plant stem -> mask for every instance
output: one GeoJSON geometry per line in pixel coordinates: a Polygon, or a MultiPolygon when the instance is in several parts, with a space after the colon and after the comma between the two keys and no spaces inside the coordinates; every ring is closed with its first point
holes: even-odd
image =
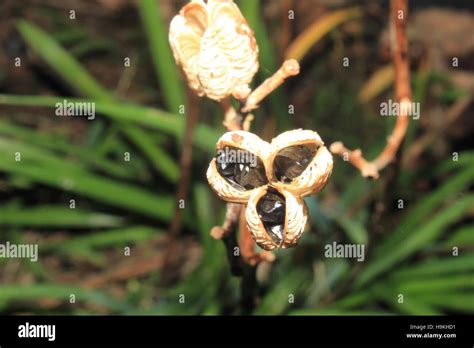
{"type": "Polygon", "coordinates": [[[409,115],[411,110],[412,102],[410,83],[410,77],[408,57],[408,42],[406,33],[407,13],[407,0],[391,0],[390,26],[392,37],[392,51],[395,70],[395,96],[400,105],[401,114],[397,115],[396,123],[390,135],[387,140],[387,144],[380,154],[372,161],[368,161],[363,157],[360,149],[352,150],[347,149],[342,142],[336,142],[330,145],[330,151],[346,159],[361,172],[364,177],[371,177],[377,179],[379,176],[379,172],[394,160],[395,156],[403,141],[409,124],[409,115]]]}

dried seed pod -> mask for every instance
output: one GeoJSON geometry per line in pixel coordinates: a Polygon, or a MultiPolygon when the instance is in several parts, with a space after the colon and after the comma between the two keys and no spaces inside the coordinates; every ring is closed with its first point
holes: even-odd
{"type": "Polygon", "coordinates": [[[211,162],[207,171],[207,178],[210,185],[220,198],[230,202],[242,203],[246,203],[253,192],[259,187],[268,184],[264,162],[269,153],[270,145],[254,134],[244,131],[232,131],[224,134],[218,141],[216,145],[217,151],[217,155],[211,162]]]}
{"type": "Polygon", "coordinates": [[[304,201],[285,190],[280,190],[267,186],[263,186],[254,191],[250,197],[248,203],[246,210],[246,218],[248,227],[251,234],[256,243],[262,248],[266,250],[271,250],[277,248],[287,248],[293,246],[297,243],[303,232],[307,219],[307,210],[304,201]]]}
{"type": "Polygon", "coordinates": [[[171,21],[169,33],[169,40],[177,64],[181,66],[186,76],[189,86],[200,96],[205,95],[214,100],[219,101],[233,94],[240,95],[242,91],[249,90],[248,86],[258,69],[258,47],[253,33],[236,4],[231,0],[210,0],[206,3],[201,0],[194,0],[183,7],[179,14],[171,21]]]}
{"type": "Polygon", "coordinates": [[[199,68],[199,56],[202,37],[207,26],[207,14],[205,4],[201,1],[193,1],[182,8],[179,14],[174,17],[170,23],[169,36],[169,40],[176,63],[182,68],[188,82],[189,87],[200,96],[205,95],[204,90],[200,83],[198,74],[199,68]]]}
{"type": "Polygon", "coordinates": [[[287,190],[296,195],[304,196],[316,193],[322,190],[327,182],[332,171],[333,163],[332,156],[317,133],[310,130],[303,130],[299,129],[286,132],[281,134],[272,140],[270,147],[270,154],[266,162],[267,176],[272,186],[283,190],[287,190]]]}

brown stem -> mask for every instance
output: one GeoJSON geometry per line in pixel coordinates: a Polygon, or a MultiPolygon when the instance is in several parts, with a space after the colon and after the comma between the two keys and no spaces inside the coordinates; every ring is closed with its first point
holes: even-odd
{"type": "Polygon", "coordinates": [[[300,71],[300,67],[298,61],[294,59],[290,59],[285,61],[277,72],[267,79],[249,95],[242,109],[242,113],[247,113],[257,108],[262,100],[276,89],[289,77],[297,75],[300,71]]]}
{"type": "MultiPolygon", "coordinates": [[[[185,200],[189,188],[192,159],[192,149],[194,129],[198,121],[199,107],[198,109],[197,98],[192,93],[188,97],[188,111],[186,114],[186,123],[182,146],[180,161],[180,176],[178,182],[178,186],[176,194],[176,205],[174,215],[170,225],[167,243],[168,247],[164,256],[164,264],[163,268],[166,270],[171,269],[174,267],[176,253],[175,240],[182,226],[182,220],[183,210],[180,206],[180,200],[185,200]]],[[[174,281],[175,272],[165,272],[161,282],[166,283],[174,281]]]]}
{"type": "MultiPolygon", "coordinates": [[[[238,276],[242,276],[242,303],[245,313],[250,313],[254,307],[256,302],[257,290],[256,267],[261,261],[273,261],[275,258],[273,252],[267,251],[255,252],[255,243],[248,229],[245,217],[243,205],[228,203],[227,210],[224,222],[222,226],[216,226],[211,229],[211,236],[216,239],[221,239],[224,243],[232,274],[238,276]],[[237,242],[237,226],[239,226],[240,219],[240,248],[237,242]]],[[[271,77],[266,80],[256,89],[252,92],[245,90],[234,93],[234,97],[241,102],[241,109],[238,113],[227,98],[220,103],[224,113],[224,119],[223,123],[228,131],[241,130],[249,130],[253,117],[250,113],[252,110],[257,108],[260,101],[281,85],[286,78],[299,74],[299,63],[295,60],[289,60],[284,62],[281,68],[271,77]]]]}
{"type": "Polygon", "coordinates": [[[231,269],[231,273],[236,276],[243,276],[243,260],[240,256],[239,247],[237,241],[236,232],[239,220],[239,217],[242,210],[242,204],[228,203],[225,219],[223,226],[216,226],[211,229],[211,236],[215,239],[219,239],[223,241],[225,246],[228,260],[231,269]]]}
{"type": "Polygon", "coordinates": [[[362,152],[358,149],[353,151],[346,148],[342,142],[336,142],[330,145],[330,151],[344,158],[359,170],[364,177],[368,177],[379,178],[379,171],[386,167],[394,158],[405,136],[408,126],[412,102],[411,98],[410,77],[408,57],[408,42],[406,33],[407,13],[408,8],[407,4],[407,0],[391,0],[390,25],[393,60],[395,68],[395,96],[399,104],[401,113],[397,116],[395,125],[385,147],[379,155],[372,161],[368,161],[362,156],[362,152]]]}
{"type": "MultiPolygon", "coordinates": [[[[222,239],[225,245],[231,269],[234,275],[242,275],[244,263],[250,266],[255,266],[262,260],[272,261],[274,257],[272,253],[266,252],[255,253],[255,243],[247,228],[242,204],[228,203],[225,219],[222,226],[216,226],[212,228],[210,234],[215,239],[222,239]],[[239,224],[240,219],[240,248],[237,242],[237,228],[239,224]],[[236,247],[238,247],[239,252],[236,252],[236,247]]],[[[220,103],[224,113],[224,125],[228,131],[237,130],[248,129],[253,116],[249,114],[244,118],[241,113],[237,112],[231,104],[229,99],[225,99],[220,103]]]]}
{"type": "Polygon", "coordinates": [[[170,235],[175,236],[178,234],[182,224],[182,214],[183,210],[179,205],[180,200],[185,200],[189,187],[192,159],[192,147],[193,143],[194,129],[198,121],[198,114],[199,112],[196,98],[194,95],[190,95],[188,99],[188,112],[186,116],[186,125],[183,140],[180,161],[180,177],[178,183],[178,187],[176,195],[176,204],[174,216],[170,226],[170,235]]]}

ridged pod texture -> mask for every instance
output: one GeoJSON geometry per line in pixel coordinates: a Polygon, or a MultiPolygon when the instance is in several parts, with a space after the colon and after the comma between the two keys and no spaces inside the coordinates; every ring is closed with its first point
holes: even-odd
{"type": "Polygon", "coordinates": [[[307,209],[303,197],[321,191],[326,184],[331,174],[333,166],[332,156],[329,152],[318,134],[314,131],[298,129],[283,133],[273,139],[271,143],[262,140],[253,133],[242,131],[234,131],[225,133],[216,144],[217,150],[229,146],[248,151],[258,156],[263,162],[268,183],[250,190],[243,190],[235,188],[225,178],[221,176],[216,167],[216,158],[212,160],[207,173],[208,182],[215,192],[223,199],[227,201],[247,204],[246,211],[246,219],[249,230],[256,243],[265,250],[271,250],[277,248],[286,248],[296,245],[303,233],[307,220],[307,209]],[[274,175],[275,159],[280,151],[296,145],[306,145],[313,149],[312,158],[304,170],[289,183],[277,180],[274,175]],[[275,190],[285,198],[285,211],[283,236],[280,243],[275,242],[278,238],[272,239],[265,227],[258,209],[258,203],[267,193],[270,189],[275,190]]]}
{"type": "Polygon", "coordinates": [[[270,154],[267,160],[266,166],[267,172],[267,176],[272,185],[279,188],[287,190],[296,195],[306,196],[320,192],[326,184],[332,172],[333,166],[333,160],[332,156],[317,133],[310,130],[297,129],[285,132],[281,134],[272,140],[270,150],[270,154]],[[273,173],[273,162],[279,151],[285,148],[296,145],[314,145],[319,146],[316,154],[307,167],[302,173],[289,184],[286,184],[275,179],[273,173]]]}
{"type": "Polygon", "coordinates": [[[287,248],[296,245],[303,233],[307,220],[307,210],[304,201],[300,198],[295,196],[289,192],[284,190],[278,190],[285,198],[285,232],[281,244],[276,244],[268,234],[262,222],[257,209],[257,205],[259,201],[267,192],[269,186],[265,186],[259,188],[253,192],[249,199],[245,213],[248,229],[256,243],[264,250],[272,250],[276,248],[287,248]]]}
{"type": "Polygon", "coordinates": [[[265,195],[267,191],[267,186],[261,187],[254,191],[250,197],[245,211],[245,215],[248,229],[254,240],[262,249],[267,250],[272,250],[278,247],[271,238],[264,227],[257,210],[257,204],[260,199],[265,195]]]}
{"type": "Polygon", "coordinates": [[[201,0],[194,0],[181,9],[180,13],[174,17],[170,24],[169,39],[175,60],[181,66],[190,87],[200,96],[205,95],[211,99],[219,101],[231,95],[237,90],[247,89],[259,67],[258,62],[258,47],[252,31],[235,3],[231,0],[210,0],[206,3],[201,0]]]}
{"type": "MultiPolygon", "coordinates": [[[[242,149],[250,152],[260,158],[263,163],[269,152],[270,145],[252,133],[244,131],[235,131],[225,133],[218,141],[216,145],[217,150],[223,149],[226,146],[242,149]]],[[[238,203],[246,203],[249,199],[250,195],[257,189],[251,190],[240,190],[231,185],[228,181],[218,173],[216,160],[214,157],[209,166],[206,175],[209,183],[212,188],[221,199],[231,202],[238,203]]]]}

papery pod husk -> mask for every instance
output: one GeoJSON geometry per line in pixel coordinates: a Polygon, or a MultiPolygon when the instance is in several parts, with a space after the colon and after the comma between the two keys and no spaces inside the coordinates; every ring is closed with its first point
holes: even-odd
{"type": "Polygon", "coordinates": [[[248,88],[259,67],[258,58],[259,51],[253,32],[237,6],[233,1],[218,1],[214,0],[207,3],[209,25],[202,39],[199,60],[199,79],[207,97],[219,101],[233,94],[235,90],[248,88]]]}
{"type": "Polygon", "coordinates": [[[259,67],[258,60],[258,47],[253,33],[236,4],[231,0],[210,0],[206,3],[200,0],[194,0],[182,8],[179,14],[173,18],[170,25],[169,40],[176,62],[182,67],[190,88],[200,96],[205,95],[211,99],[219,101],[230,96],[237,90],[247,89],[259,67]]]}
{"type": "Polygon", "coordinates": [[[285,132],[273,139],[270,145],[270,154],[265,165],[267,172],[267,177],[270,181],[271,185],[282,190],[287,190],[295,195],[306,196],[320,192],[326,184],[332,172],[333,164],[333,159],[331,154],[325,146],[318,133],[310,130],[305,130],[299,129],[285,132]],[[293,179],[291,183],[284,183],[277,180],[274,175],[273,162],[279,151],[287,147],[298,145],[311,144],[311,142],[319,146],[315,155],[304,171],[297,177],[293,179]]]}
{"type": "MultiPolygon", "coordinates": [[[[268,157],[270,145],[252,133],[244,131],[232,131],[224,134],[218,141],[215,149],[220,150],[228,146],[248,151],[257,156],[265,166],[265,158],[268,157]]],[[[239,190],[226,180],[218,171],[216,158],[214,158],[209,165],[206,175],[209,183],[212,188],[220,198],[229,202],[240,203],[246,203],[253,192],[255,192],[258,188],[250,190],[239,190]]]]}
{"type": "Polygon", "coordinates": [[[192,1],[183,7],[177,15],[173,18],[170,24],[169,35],[169,40],[173,55],[177,64],[182,68],[189,86],[194,92],[200,96],[205,95],[204,90],[199,80],[198,71],[199,73],[199,55],[201,48],[201,41],[208,24],[206,5],[201,1],[192,1]]]}
{"type": "Polygon", "coordinates": [[[257,210],[257,205],[259,201],[267,192],[269,186],[263,186],[254,191],[250,197],[245,211],[248,229],[254,240],[263,250],[272,250],[276,248],[288,248],[296,245],[304,230],[307,220],[307,208],[303,199],[295,196],[289,192],[284,190],[278,190],[285,198],[285,219],[282,243],[279,245],[271,238],[262,222],[257,210]]]}

